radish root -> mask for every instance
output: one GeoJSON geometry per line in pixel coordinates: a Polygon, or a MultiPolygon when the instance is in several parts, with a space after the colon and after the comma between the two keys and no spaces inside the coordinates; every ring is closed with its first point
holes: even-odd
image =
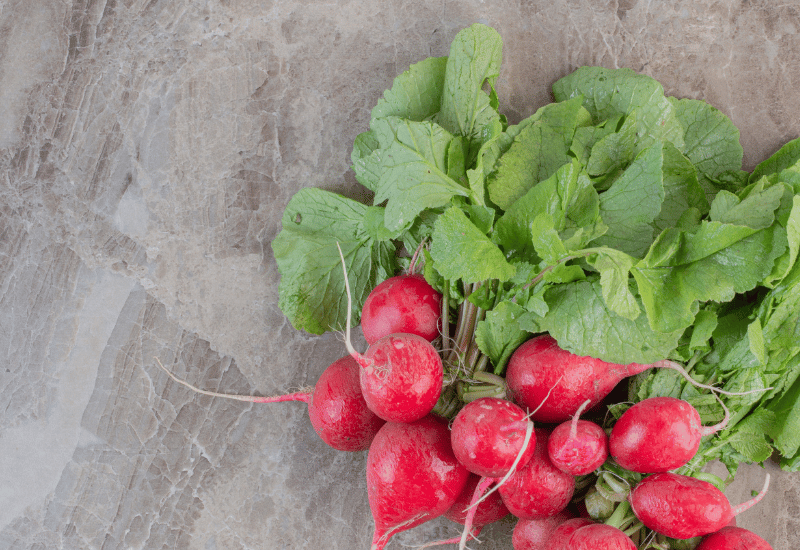
{"type": "Polygon", "coordinates": [[[264,397],[260,396],[248,396],[220,393],[200,389],[179,378],[166,368],[163,365],[158,358],[155,358],[158,364],[167,374],[171,378],[176,382],[184,386],[197,393],[213,397],[218,397],[247,402],[258,403],[266,403],[292,401],[300,401],[308,403],[310,401],[313,388],[305,388],[298,392],[284,395],[264,397]]]}
{"type": "Polygon", "coordinates": [[[696,387],[706,389],[721,394],[731,396],[741,396],[764,392],[774,389],[773,387],[769,387],[761,389],[757,389],[744,392],[731,392],[712,386],[700,383],[693,379],[689,373],[679,364],[670,360],[662,360],[649,365],[654,368],[665,368],[673,370],[677,372],[682,376],[690,383],[696,387]]]}

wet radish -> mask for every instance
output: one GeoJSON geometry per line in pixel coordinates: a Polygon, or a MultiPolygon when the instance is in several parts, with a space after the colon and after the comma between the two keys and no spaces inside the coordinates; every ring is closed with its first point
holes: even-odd
{"type": "Polygon", "coordinates": [[[375,528],[371,550],[381,550],[396,533],[409,529],[443,514],[452,507],[463,490],[470,473],[456,459],[452,451],[447,425],[435,417],[428,416],[413,423],[387,422],[376,435],[369,449],[366,469],[368,497],[375,524],[375,528]]]}

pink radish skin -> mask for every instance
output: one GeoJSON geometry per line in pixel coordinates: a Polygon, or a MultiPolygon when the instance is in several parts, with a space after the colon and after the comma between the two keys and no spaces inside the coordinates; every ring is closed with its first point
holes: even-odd
{"type": "Polygon", "coordinates": [[[518,469],[498,489],[505,504],[513,515],[523,519],[534,519],[554,515],[564,510],[572,498],[575,488],[575,478],[554,467],[547,454],[548,431],[537,427],[535,431],[536,441],[534,454],[524,467],[518,469]]]}
{"type": "Polygon", "coordinates": [[[695,550],[773,550],[772,546],[765,540],[756,534],[746,529],[734,526],[726,526],[718,531],[705,537],[695,550]]]}
{"type": "Polygon", "coordinates": [[[407,530],[442,515],[451,508],[463,490],[470,473],[456,459],[451,449],[448,426],[443,422],[431,415],[412,423],[387,422],[376,435],[369,449],[366,468],[368,498],[375,525],[371,550],[382,550],[395,533],[407,530]]]}
{"type": "Polygon", "coordinates": [[[579,419],[580,414],[589,402],[588,399],[575,414],[572,420],[561,424],[554,429],[548,440],[548,455],[554,465],[561,470],[574,476],[585,475],[599,468],[608,459],[608,437],[602,427],[593,422],[579,419]]]}
{"type": "Polygon", "coordinates": [[[668,537],[679,539],[686,539],[709,534],[718,531],[730,522],[731,518],[748,509],[760,501],[767,492],[769,481],[768,473],[763,490],[756,497],[733,508],[723,493],[712,484],[699,479],[667,472],[654,474],[644,478],[631,492],[628,498],[634,513],[645,526],[668,537]]]}
{"type": "Polygon", "coordinates": [[[548,541],[557,527],[572,517],[566,511],[561,513],[543,518],[533,519],[522,519],[518,520],[513,530],[512,537],[512,545],[514,550],[549,550],[548,541]]]}
{"type": "Polygon", "coordinates": [[[545,333],[523,343],[512,355],[507,366],[506,383],[515,402],[532,411],[540,407],[532,416],[535,421],[560,423],[572,417],[584,401],[589,400],[589,408],[599,403],[622,379],[644,371],[652,366],[639,364],[621,365],[609,363],[594,358],[575,355],[559,347],[555,339],[545,333]],[[544,400],[549,391],[551,396],[544,400]]]}
{"type": "Polygon", "coordinates": [[[569,539],[566,547],[570,550],[636,550],[636,546],[630,538],[619,529],[610,525],[600,524],[587,525],[576,530],[569,539]]]}
{"type": "MultiPolygon", "coordinates": [[[[500,478],[508,472],[522,449],[529,421],[524,411],[518,406],[504,399],[485,397],[466,404],[459,412],[453,421],[451,428],[451,442],[456,458],[471,472],[484,477],[500,478]]],[[[532,437],[516,467],[523,467],[534,453],[535,441],[532,437]]]]}
{"type": "Polygon", "coordinates": [[[655,473],[671,471],[684,465],[697,453],[702,437],[718,432],[727,425],[727,418],[718,425],[707,427],[702,426],[700,416],[696,409],[686,401],[671,397],[652,397],[635,404],[619,418],[612,429],[609,441],[610,452],[620,466],[628,470],[641,473],[655,473]]]}
{"type": "Polygon", "coordinates": [[[570,550],[569,542],[573,534],[579,529],[583,527],[595,524],[595,522],[587,518],[573,518],[565,521],[558,526],[553,532],[548,540],[547,550],[570,550]]]}
{"type": "Polygon", "coordinates": [[[361,319],[361,327],[367,343],[371,344],[386,335],[398,333],[415,334],[431,342],[439,336],[439,321],[441,313],[441,295],[419,274],[400,275],[387,279],[374,288],[368,296],[362,308],[361,319]]]}
{"type": "Polygon", "coordinates": [[[432,344],[420,336],[409,334],[392,334],[381,338],[370,346],[364,356],[355,352],[350,354],[362,367],[360,374],[360,386],[367,405],[376,415],[385,420],[396,422],[412,422],[425,416],[432,411],[441,394],[443,379],[443,366],[440,356],[432,344]]]}
{"type": "Polygon", "coordinates": [[[385,421],[377,416],[368,408],[361,391],[359,378],[360,368],[354,359],[348,355],[340,358],[323,371],[315,387],[309,390],[285,395],[267,397],[234,395],[201,390],[178,378],[158,362],[172,379],[198,393],[205,395],[255,403],[271,403],[291,401],[299,401],[307,403],[310,422],[315,431],[326,444],[337,450],[354,452],[368,449],[372,440],[385,421]]]}

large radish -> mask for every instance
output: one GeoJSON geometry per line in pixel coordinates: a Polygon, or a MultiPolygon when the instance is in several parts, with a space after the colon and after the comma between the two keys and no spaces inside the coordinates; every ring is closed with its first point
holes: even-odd
{"type": "Polygon", "coordinates": [[[641,473],[654,473],[671,471],[684,465],[697,453],[702,437],[713,434],[723,429],[727,425],[729,416],[727,409],[725,419],[717,425],[706,427],[702,426],[699,413],[692,405],[683,400],[671,397],[652,397],[637,403],[622,414],[612,429],[609,441],[610,453],[620,466],[628,470],[641,473]]]}
{"type": "Polygon", "coordinates": [[[760,493],[745,503],[732,507],[724,494],[711,483],[692,477],[667,472],[654,474],[645,478],[633,488],[628,498],[634,513],[645,526],[668,537],[679,539],[686,539],[709,534],[719,530],[727,525],[733,517],[758,503],[765,496],[769,483],[769,474],[767,474],[764,487],[760,493]]]}
{"type": "Polygon", "coordinates": [[[364,303],[361,314],[361,325],[364,336],[368,344],[372,344],[382,337],[389,334],[402,333],[415,334],[429,341],[436,339],[439,335],[439,322],[441,314],[441,295],[419,274],[405,274],[392,277],[382,282],[371,291],[364,303]]]}
{"type": "Polygon", "coordinates": [[[543,422],[560,423],[573,416],[583,402],[589,400],[588,409],[599,403],[624,378],[640,373],[650,368],[668,368],[678,372],[696,386],[725,394],[731,393],[693,381],[681,366],[665,359],[652,364],[633,363],[626,365],[610,363],[591,357],[579,356],[561,348],[550,335],[542,334],[525,342],[512,354],[507,367],[506,382],[511,395],[515,402],[535,412],[531,418],[543,422]]]}
{"type": "Polygon", "coordinates": [[[375,529],[371,550],[382,550],[393,535],[421,524],[443,514],[452,507],[463,490],[469,476],[468,470],[455,459],[450,443],[449,430],[444,422],[431,415],[412,423],[387,422],[376,435],[369,450],[366,468],[368,497],[375,524],[375,529]]]}

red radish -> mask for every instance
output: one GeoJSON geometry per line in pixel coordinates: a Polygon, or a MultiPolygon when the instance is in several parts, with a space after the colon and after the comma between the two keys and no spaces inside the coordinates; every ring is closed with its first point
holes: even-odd
{"type": "MultiPolygon", "coordinates": [[[[497,492],[493,492],[487,496],[487,498],[478,504],[472,523],[475,528],[473,531],[476,536],[482,527],[499,520],[506,516],[510,513],[497,492]]],[[[464,525],[468,513],[467,508],[471,505],[475,491],[481,479],[479,475],[471,474],[468,479],[467,483],[454,504],[443,516],[448,519],[457,523],[464,525]]]]}
{"type": "Polygon", "coordinates": [[[716,532],[705,537],[695,550],[773,550],[771,545],[758,535],[746,529],[734,526],[726,526],[716,532]]]}
{"type": "Polygon", "coordinates": [[[700,416],[696,409],[686,401],[671,397],[652,397],[635,404],[621,415],[612,429],[609,441],[610,452],[620,466],[628,470],[641,473],[654,473],[671,471],[684,465],[697,453],[702,437],[721,431],[728,424],[728,415],[726,409],[726,418],[719,424],[708,427],[702,426],[700,416]]]}
{"type": "Polygon", "coordinates": [[[389,334],[402,333],[415,334],[429,341],[433,341],[439,334],[439,321],[441,314],[441,295],[419,274],[394,276],[382,282],[371,291],[363,305],[361,316],[361,325],[365,339],[370,344],[389,334]]]}
{"type": "MultiPolygon", "coordinates": [[[[459,412],[451,424],[451,442],[456,458],[472,472],[480,476],[496,478],[504,476],[508,472],[522,450],[529,422],[524,411],[518,406],[506,400],[492,397],[484,397],[466,404],[459,412]]],[[[535,440],[532,436],[517,465],[518,468],[524,465],[534,453],[535,440]]]]}
{"type": "Polygon", "coordinates": [[[376,435],[369,449],[366,468],[368,498],[375,524],[375,529],[371,550],[382,550],[394,534],[409,529],[443,514],[451,508],[463,490],[470,473],[456,459],[451,449],[448,426],[431,415],[412,423],[387,422],[376,435]]]}
{"type": "Polygon", "coordinates": [[[569,539],[566,547],[570,550],[636,550],[636,546],[630,538],[614,525],[596,524],[588,525],[581,527],[574,532],[569,539]]]}
{"type": "Polygon", "coordinates": [[[647,527],[670,538],[685,539],[705,535],[720,530],[735,516],[759,502],[765,496],[769,483],[769,474],[767,474],[764,487],[757,496],[746,502],[732,508],[725,495],[711,483],[695,478],[667,472],[654,474],[645,478],[633,488],[628,498],[635,515],[647,527]]]}
{"type": "Polygon", "coordinates": [[[602,427],[593,422],[579,419],[580,414],[589,403],[589,399],[581,405],[571,421],[565,422],[556,427],[551,434],[548,441],[548,453],[552,463],[561,470],[574,476],[585,475],[595,470],[603,464],[608,456],[608,438],[602,427]]]}
{"type": "Polygon", "coordinates": [[[571,518],[571,515],[565,512],[562,512],[555,515],[543,518],[531,519],[519,519],[514,527],[512,537],[512,545],[514,550],[549,550],[548,540],[558,526],[571,518]]]}
{"type": "Polygon", "coordinates": [[[548,541],[547,550],[570,550],[569,541],[573,534],[579,529],[596,523],[590,519],[581,517],[567,520],[560,524],[552,533],[548,541]]]}
{"type": "Polygon", "coordinates": [[[541,518],[557,514],[566,508],[575,490],[575,478],[571,475],[564,473],[553,465],[548,456],[547,450],[548,432],[540,428],[535,429],[536,441],[534,453],[526,465],[516,471],[498,489],[504,502],[513,515],[523,519],[541,518]]]}
{"type": "Polygon", "coordinates": [[[360,368],[353,358],[348,355],[341,358],[333,363],[323,372],[314,388],[286,395],[267,397],[234,395],[201,390],[178,378],[158,362],[172,379],[196,392],[206,395],[256,403],[267,403],[291,401],[300,401],[308,403],[309,418],[314,429],[323,441],[334,449],[345,451],[359,451],[368,449],[373,438],[385,421],[377,416],[368,408],[360,389],[359,374],[360,368]]]}
{"type": "Polygon", "coordinates": [[[366,353],[362,355],[353,348],[350,338],[351,312],[351,294],[343,254],[339,248],[348,302],[345,343],[349,353],[362,368],[360,374],[361,389],[368,407],[382,419],[395,422],[412,422],[422,418],[432,411],[441,394],[444,373],[442,361],[437,351],[430,342],[414,334],[391,334],[382,337],[370,345],[366,353]]]}

